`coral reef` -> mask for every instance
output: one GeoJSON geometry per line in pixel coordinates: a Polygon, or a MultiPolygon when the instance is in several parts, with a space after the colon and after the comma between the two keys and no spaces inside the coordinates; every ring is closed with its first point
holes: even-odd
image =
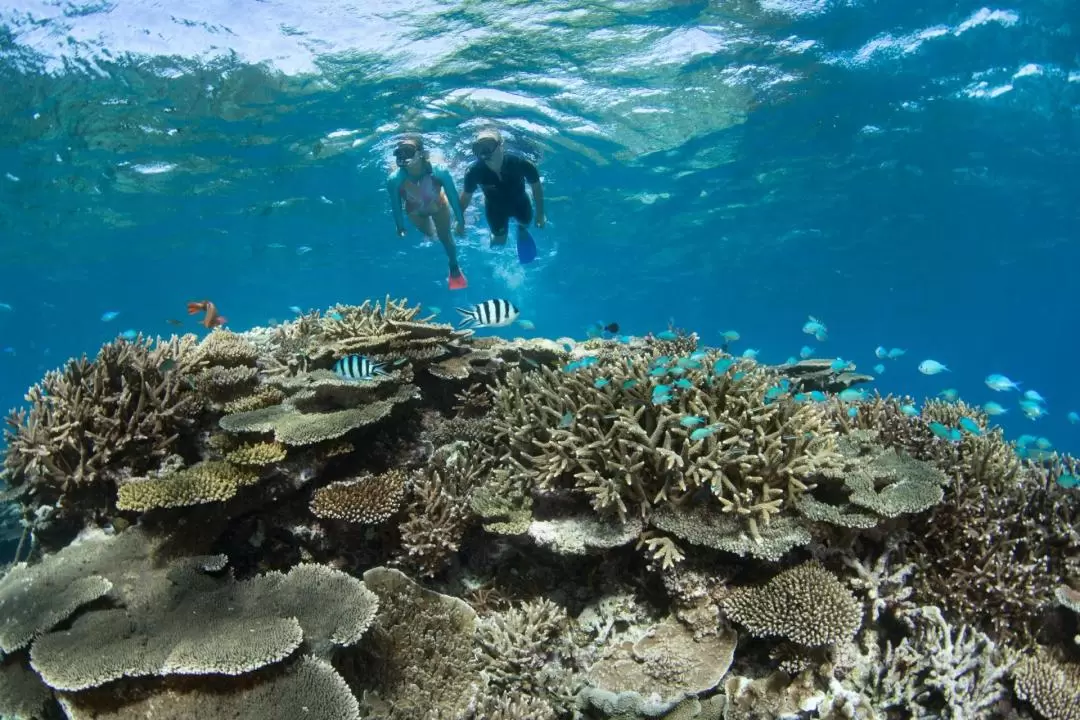
{"type": "Polygon", "coordinates": [[[1019,453],[980,410],[965,404],[843,392],[872,378],[818,359],[771,367],[712,348],[681,328],[635,338],[504,340],[456,330],[419,306],[388,299],[310,312],[270,329],[108,343],[95,357],[71,360],[28,391],[27,406],[9,415],[4,470],[15,511],[7,525],[27,542],[0,580],[0,715],[21,718],[375,718],[420,720],[857,719],[1080,718],[1080,495],[1057,482],[1079,464],[1054,452],[1019,453]],[[335,361],[355,352],[383,364],[388,374],[355,381],[332,372],[335,361]],[[933,423],[966,430],[950,440],[933,423]]]}

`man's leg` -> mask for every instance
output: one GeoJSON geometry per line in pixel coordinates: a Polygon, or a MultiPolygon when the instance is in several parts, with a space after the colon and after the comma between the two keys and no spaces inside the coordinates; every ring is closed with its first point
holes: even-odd
{"type": "Polygon", "coordinates": [[[523,193],[514,203],[514,217],[518,224],[518,229],[519,233],[524,230],[527,234],[527,229],[533,218],[533,209],[531,201],[527,195],[523,193]]]}
{"type": "Polygon", "coordinates": [[[492,247],[500,247],[505,245],[507,238],[509,226],[510,208],[506,206],[505,201],[498,198],[485,199],[485,213],[492,236],[491,241],[492,247]]]}

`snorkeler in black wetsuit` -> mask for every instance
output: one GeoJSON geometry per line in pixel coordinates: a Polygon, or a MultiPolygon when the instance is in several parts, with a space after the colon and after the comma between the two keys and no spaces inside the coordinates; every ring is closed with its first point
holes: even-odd
{"type": "Polygon", "coordinates": [[[518,222],[518,254],[522,263],[532,262],[536,255],[535,244],[527,230],[527,226],[533,219],[533,208],[525,189],[525,183],[529,183],[536,206],[535,221],[538,228],[545,226],[543,191],[538,170],[532,162],[516,154],[504,151],[501,134],[496,129],[485,129],[478,134],[472,147],[477,159],[466,171],[460,202],[462,209],[467,208],[477,187],[482,187],[485,199],[485,213],[491,230],[493,247],[506,244],[510,217],[518,222]]]}

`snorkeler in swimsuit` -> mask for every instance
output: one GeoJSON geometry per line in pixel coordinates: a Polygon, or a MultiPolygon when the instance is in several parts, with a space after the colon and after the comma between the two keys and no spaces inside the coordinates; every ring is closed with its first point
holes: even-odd
{"type": "Polygon", "coordinates": [[[453,232],[460,237],[465,233],[463,210],[451,175],[445,167],[431,164],[419,136],[407,136],[397,143],[394,153],[397,169],[388,176],[387,185],[398,235],[403,238],[406,232],[403,220],[403,214],[428,238],[436,235],[443,246],[449,262],[449,289],[462,289],[467,287],[467,281],[458,264],[456,247],[451,234],[451,209],[456,223],[453,232]]]}
{"type": "Polygon", "coordinates": [[[520,261],[524,264],[536,258],[535,243],[526,229],[533,218],[533,208],[525,189],[525,183],[529,183],[536,206],[535,220],[537,228],[543,228],[545,223],[543,191],[537,167],[524,157],[504,150],[501,134],[495,129],[484,129],[476,137],[471,147],[477,159],[466,171],[460,203],[462,209],[467,208],[477,187],[482,188],[485,200],[485,212],[492,235],[492,246],[501,246],[506,243],[510,218],[514,218],[518,225],[517,247],[520,261]]]}

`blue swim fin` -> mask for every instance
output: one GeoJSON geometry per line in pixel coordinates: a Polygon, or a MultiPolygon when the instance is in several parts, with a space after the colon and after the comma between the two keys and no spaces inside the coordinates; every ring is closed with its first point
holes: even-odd
{"type": "Polygon", "coordinates": [[[537,252],[535,242],[525,227],[519,227],[517,238],[517,251],[520,264],[528,264],[537,258],[537,252]]]}

